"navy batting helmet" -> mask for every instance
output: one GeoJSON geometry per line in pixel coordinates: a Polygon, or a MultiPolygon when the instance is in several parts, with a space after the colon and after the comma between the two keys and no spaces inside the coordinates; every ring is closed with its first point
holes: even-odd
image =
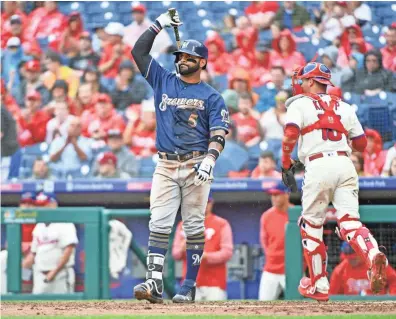
{"type": "MultiPolygon", "coordinates": [[[[176,64],[178,60],[177,54],[184,53],[199,57],[207,60],[208,58],[208,50],[206,46],[202,43],[199,41],[191,39],[183,41],[183,42],[179,50],[178,50],[172,53],[177,56],[176,57],[176,62],[175,60],[176,64]]],[[[205,69],[206,68],[206,64],[204,68],[205,69]]]]}

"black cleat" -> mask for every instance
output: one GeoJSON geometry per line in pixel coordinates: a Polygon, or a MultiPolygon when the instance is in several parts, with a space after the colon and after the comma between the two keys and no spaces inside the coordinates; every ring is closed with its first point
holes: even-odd
{"type": "MultiPolygon", "coordinates": [[[[149,279],[145,282],[140,284],[134,287],[134,294],[137,300],[147,300],[151,303],[163,303],[162,292],[163,291],[159,292],[159,291],[157,283],[154,279],[149,279]]],[[[161,286],[161,291],[162,289],[162,284],[161,286]]]]}
{"type": "Polygon", "coordinates": [[[195,286],[191,287],[190,286],[182,285],[182,286],[178,294],[175,295],[172,299],[173,302],[176,303],[194,303],[195,301],[196,288],[195,286]]]}

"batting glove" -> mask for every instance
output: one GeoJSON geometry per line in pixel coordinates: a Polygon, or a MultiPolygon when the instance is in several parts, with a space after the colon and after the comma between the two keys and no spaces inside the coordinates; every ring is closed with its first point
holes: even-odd
{"type": "Polygon", "coordinates": [[[182,25],[182,23],[179,18],[179,16],[177,10],[172,20],[169,12],[167,10],[167,12],[160,15],[156,20],[161,26],[162,28],[169,27],[176,27],[182,25]]]}
{"type": "Polygon", "coordinates": [[[197,186],[202,185],[213,179],[213,169],[215,165],[215,161],[210,157],[205,157],[203,161],[199,164],[194,165],[194,170],[196,171],[196,175],[194,179],[194,184],[197,186]]]}

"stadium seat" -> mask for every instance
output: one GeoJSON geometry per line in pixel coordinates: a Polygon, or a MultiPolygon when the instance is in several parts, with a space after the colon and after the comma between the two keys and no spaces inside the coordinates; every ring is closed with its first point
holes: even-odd
{"type": "Polygon", "coordinates": [[[102,2],[94,1],[90,1],[86,2],[86,10],[88,14],[93,14],[111,12],[116,13],[117,11],[116,3],[115,2],[107,1],[100,1],[102,2]]]}
{"type": "Polygon", "coordinates": [[[228,88],[228,79],[227,74],[223,75],[217,75],[213,77],[213,82],[218,90],[220,91],[218,92],[223,92],[224,90],[228,88]]]}
{"type": "Polygon", "coordinates": [[[394,131],[392,120],[391,120],[389,107],[386,105],[370,105],[368,112],[368,127],[377,130],[381,135],[384,142],[389,141],[393,139],[393,129],[394,131]]]}
{"type": "Polygon", "coordinates": [[[140,163],[139,176],[142,177],[152,177],[154,172],[156,163],[154,162],[152,157],[141,158],[140,163]]]}
{"type": "Polygon", "coordinates": [[[247,150],[243,147],[235,142],[227,141],[227,142],[221,156],[219,158],[216,163],[214,170],[214,177],[228,177],[228,172],[233,171],[239,171],[245,167],[249,159],[249,155],[247,150]]]}
{"type": "Polygon", "coordinates": [[[79,1],[60,1],[56,4],[58,4],[58,7],[59,11],[66,15],[68,15],[72,12],[76,12],[75,11],[82,13],[86,11],[85,6],[85,2],[79,1]]]}

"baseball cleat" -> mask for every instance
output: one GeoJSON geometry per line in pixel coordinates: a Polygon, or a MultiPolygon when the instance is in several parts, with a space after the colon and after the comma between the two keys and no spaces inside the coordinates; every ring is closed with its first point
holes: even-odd
{"type": "Polygon", "coordinates": [[[137,300],[147,300],[151,303],[163,303],[162,293],[159,292],[157,288],[157,284],[153,279],[149,279],[145,282],[140,284],[134,287],[134,294],[137,300]]]}
{"type": "Polygon", "coordinates": [[[304,297],[314,299],[318,301],[328,301],[329,297],[328,293],[323,293],[316,290],[315,286],[313,286],[312,287],[310,278],[306,277],[303,277],[300,281],[300,283],[298,289],[299,293],[304,297]]]}
{"type": "Polygon", "coordinates": [[[387,265],[387,259],[384,253],[381,252],[374,256],[374,257],[372,261],[372,266],[369,272],[370,285],[371,291],[375,294],[377,294],[381,292],[385,287],[387,283],[386,269],[387,265]]]}
{"type": "Polygon", "coordinates": [[[194,303],[195,301],[196,287],[191,287],[184,285],[183,285],[180,290],[178,294],[175,295],[172,299],[173,302],[176,303],[194,303]]]}

